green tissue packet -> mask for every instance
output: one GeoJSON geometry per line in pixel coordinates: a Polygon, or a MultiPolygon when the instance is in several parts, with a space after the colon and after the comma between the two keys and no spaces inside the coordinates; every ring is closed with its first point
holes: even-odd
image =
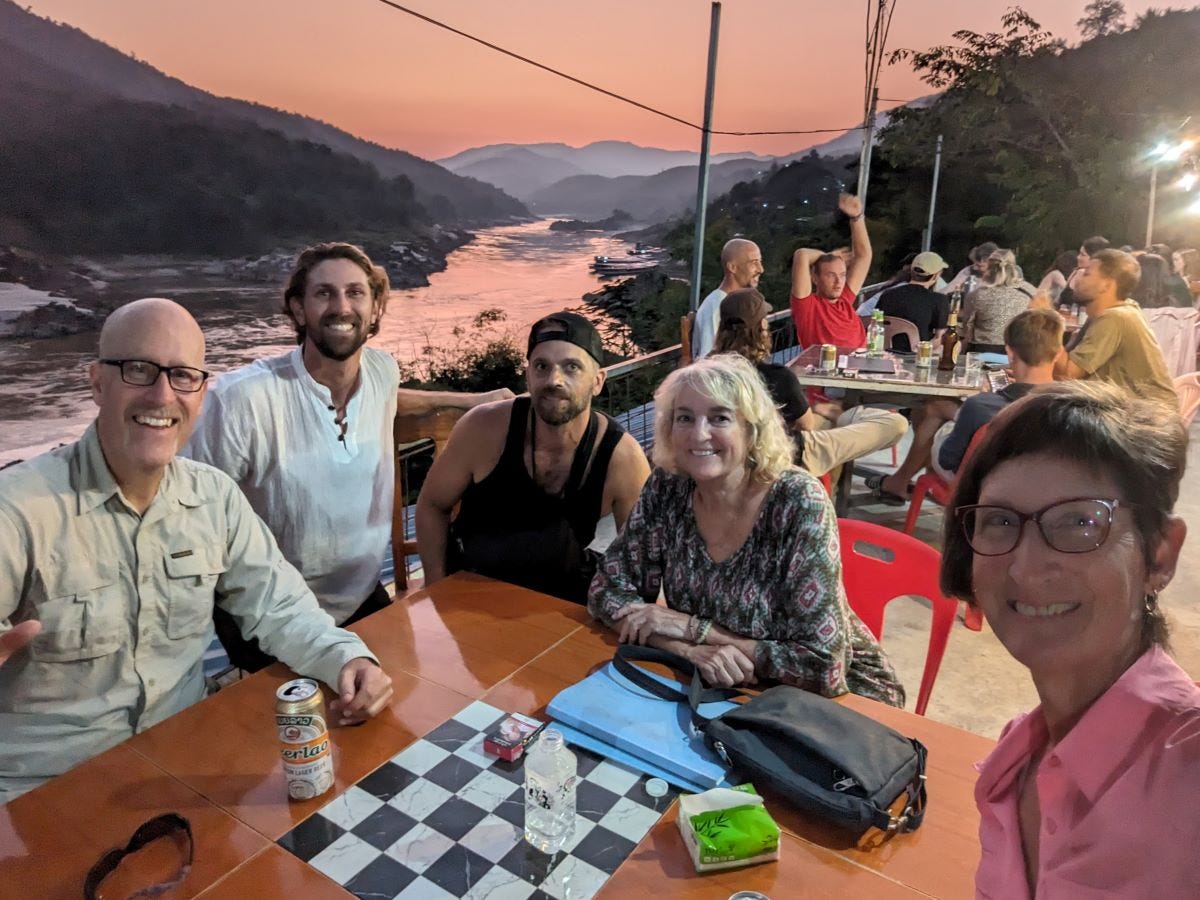
{"type": "MultiPolygon", "coordinates": [[[[775,852],[778,848],[780,830],[760,801],[756,803],[703,812],[689,816],[689,822],[696,839],[700,864],[707,864],[744,860],[775,852]]],[[[758,796],[751,785],[740,785],[733,789],[758,796]]]]}

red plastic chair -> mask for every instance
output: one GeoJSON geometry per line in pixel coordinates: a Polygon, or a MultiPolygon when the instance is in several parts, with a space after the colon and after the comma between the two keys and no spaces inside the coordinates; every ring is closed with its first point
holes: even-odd
{"type": "Polygon", "coordinates": [[[931,631],[924,669],[915,707],[918,716],[925,713],[958,609],[958,602],[943,595],[937,585],[941,556],[937,550],[914,538],[883,526],[856,520],[838,519],[844,585],[850,606],[877,639],[881,637],[885,605],[898,597],[915,595],[927,598],[932,605],[931,631]],[[890,561],[865,554],[859,549],[864,545],[871,547],[876,554],[883,550],[891,555],[890,561]]]}

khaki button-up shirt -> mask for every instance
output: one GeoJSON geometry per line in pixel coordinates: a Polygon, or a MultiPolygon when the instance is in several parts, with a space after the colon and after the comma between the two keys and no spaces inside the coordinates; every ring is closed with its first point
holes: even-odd
{"type": "Polygon", "coordinates": [[[140,516],[128,506],[106,465],[94,425],[77,442],[0,473],[0,632],[30,618],[42,621],[43,633],[0,667],[0,802],[4,802],[203,698],[202,656],[209,641],[214,600],[234,616],[243,633],[296,671],[334,685],[341,668],[354,657],[374,658],[358,637],[335,626],[232,480],[214,468],[181,458],[170,463],[151,506],[140,516]]]}

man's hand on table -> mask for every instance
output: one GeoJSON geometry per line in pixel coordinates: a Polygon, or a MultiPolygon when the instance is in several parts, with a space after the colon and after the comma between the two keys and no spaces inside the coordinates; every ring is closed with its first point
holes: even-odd
{"type": "Polygon", "coordinates": [[[345,664],[338,676],[338,698],[332,701],[329,709],[339,715],[338,725],[350,725],[359,724],[382,711],[388,704],[393,694],[392,680],[378,665],[368,658],[359,657],[345,664]]]}
{"type": "Polygon", "coordinates": [[[0,665],[4,664],[10,657],[30,643],[42,630],[42,624],[36,620],[27,620],[0,634],[0,665]]]}
{"type": "Polygon", "coordinates": [[[621,643],[646,644],[651,637],[658,635],[666,638],[685,639],[690,615],[655,604],[634,602],[622,607],[613,614],[613,619],[620,624],[618,636],[621,643]]]}
{"type": "Polygon", "coordinates": [[[733,645],[717,645],[705,644],[689,647],[684,655],[696,666],[705,682],[711,686],[722,687],[730,687],[755,683],[755,662],[733,645]]]}

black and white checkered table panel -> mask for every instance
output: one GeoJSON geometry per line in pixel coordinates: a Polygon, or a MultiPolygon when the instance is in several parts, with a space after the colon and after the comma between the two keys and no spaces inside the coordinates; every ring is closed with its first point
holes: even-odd
{"type": "Polygon", "coordinates": [[[481,751],[484,737],[506,713],[482,702],[475,702],[407,748],[280,839],[280,845],[362,898],[418,898],[422,900],[457,897],[517,900],[548,897],[577,900],[593,896],[656,822],[678,794],[673,788],[666,797],[652,798],[645,791],[646,776],[573,746],[578,762],[577,808],[574,834],[559,853],[548,857],[524,841],[523,759],[509,764],[481,751]]]}

